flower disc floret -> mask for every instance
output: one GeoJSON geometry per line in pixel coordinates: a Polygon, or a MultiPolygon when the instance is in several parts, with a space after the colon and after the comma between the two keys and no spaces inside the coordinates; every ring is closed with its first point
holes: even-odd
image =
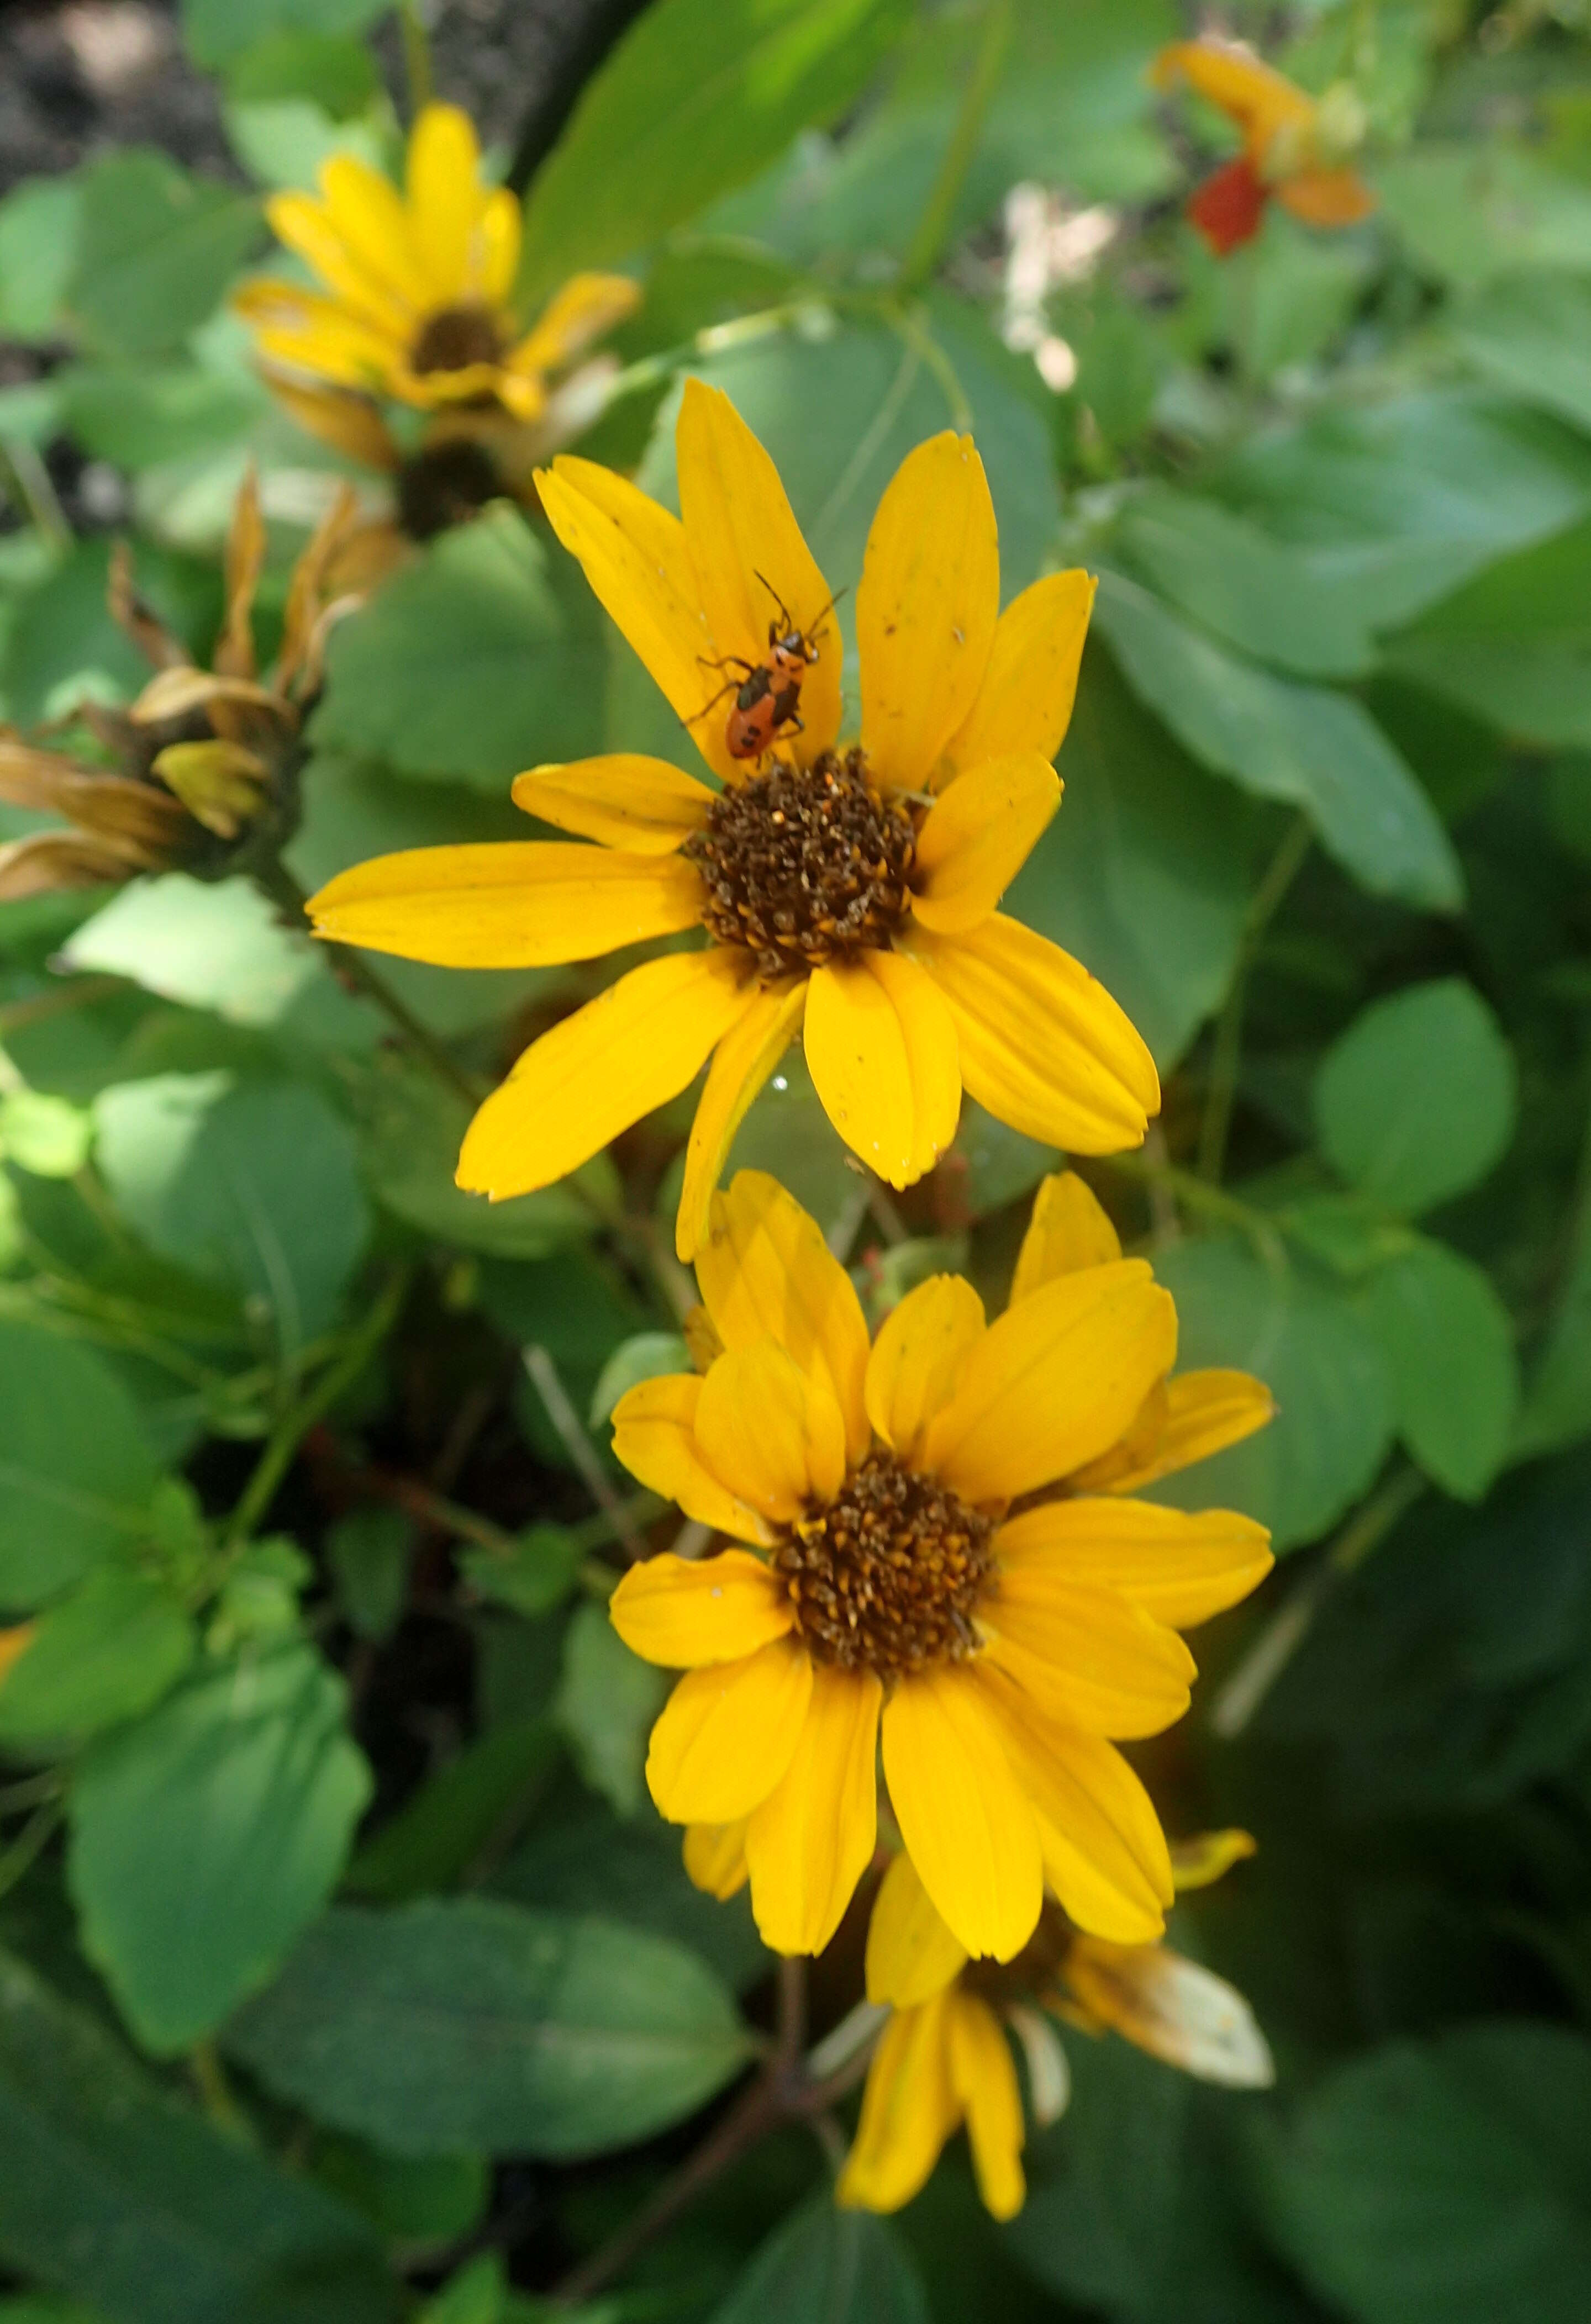
{"type": "Polygon", "coordinates": [[[835,959],[847,960],[866,948],[886,948],[906,919],[916,835],[910,811],[869,783],[865,753],[855,747],[843,754],[827,751],[808,769],[780,761],[716,799],[702,830],[688,838],[680,853],[698,866],[707,889],[703,922],[717,940],[752,952],[760,978],[769,982],[835,959]]]}
{"type": "Polygon", "coordinates": [[[887,1681],[935,1664],[964,1661],[976,1648],[976,1610],[993,1568],[993,1522],[938,1481],[906,1470],[888,1452],[874,1450],[828,1505],[793,1525],[773,1548],[770,1561],[789,1591],[796,1629],[815,1660],[850,1670],[870,1670],[887,1681]]]}
{"type": "Polygon", "coordinates": [[[478,302],[466,302],[439,309],[422,322],[411,351],[410,366],[416,374],[460,372],[478,364],[495,365],[507,351],[507,337],[492,310],[478,302]]]}

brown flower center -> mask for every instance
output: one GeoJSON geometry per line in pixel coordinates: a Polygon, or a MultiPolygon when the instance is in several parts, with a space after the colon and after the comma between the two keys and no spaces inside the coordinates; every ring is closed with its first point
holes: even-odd
{"type": "Polygon", "coordinates": [[[902,1469],[888,1452],[875,1451],[850,1475],[834,1501],[789,1529],[770,1560],[787,1585],[798,1631],[815,1660],[851,1669],[867,1669],[888,1680],[934,1664],[965,1659],[977,1644],[972,1618],[992,1566],[993,1524],[934,1480],[902,1469]]]}
{"type": "Polygon", "coordinates": [[[438,310],[427,318],[418,336],[410,358],[412,370],[417,374],[459,371],[476,364],[495,364],[505,350],[505,341],[494,314],[482,304],[468,302],[438,310]]]}
{"type": "Polygon", "coordinates": [[[708,888],[705,925],[722,942],[751,950],[762,979],[770,982],[868,948],[886,948],[904,918],[916,834],[908,808],[884,798],[868,783],[863,752],[854,748],[842,754],[828,751],[805,770],[779,761],[716,799],[705,827],[686,841],[683,853],[698,867],[708,888]]]}

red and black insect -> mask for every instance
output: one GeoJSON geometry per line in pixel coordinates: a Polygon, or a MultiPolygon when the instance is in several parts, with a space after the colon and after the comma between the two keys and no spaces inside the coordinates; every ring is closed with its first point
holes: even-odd
{"type": "Polygon", "coordinates": [[[767,656],[754,664],[739,656],[726,656],[716,661],[698,656],[704,667],[732,673],[717,693],[689,724],[699,723],[731,692],[735,697],[726,725],[726,744],[731,755],[739,760],[760,760],[784,735],[804,731],[799,709],[802,684],[808,669],[820,659],[817,639],[839,595],[828,601],[809,632],[800,630],[772,585],[759,571],[755,576],[778,606],[778,617],[769,622],[767,656]]]}

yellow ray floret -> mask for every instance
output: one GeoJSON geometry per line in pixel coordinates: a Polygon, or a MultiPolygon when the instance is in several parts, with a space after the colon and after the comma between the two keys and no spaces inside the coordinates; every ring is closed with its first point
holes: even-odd
{"type": "Polygon", "coordinates": [[[705,1373],[644,1380],[615,1410],[615,1451],[634,1476],[741,1545],[699,1561],[661,1555],[633,1569],[614,1594],[613,1621],[634,1652],[684,1674],[653,1729],[646,1775],[661,1812],[693,1830],[687,1861],[700,1884],[723,1895],[747,1880],[764,1941],[785,1953],[819,1950],[833,1933],[877,1843],[879,1755],[893,1822],[922,1891],[961,1954],[1011,1959],[1031,1937],[1048,1886],[1079,1928],[1127,1946],[1156,1938],[1173,1889],[1170,1862],[1152,1802],[1112,1739],[1157,1733],[1185,1711],[1195,1666],[1177,1632],[1246,1595],[1272,1563],[1264,1529],[1229,1511],[1197,1515],[1072,1489],[1075,1474],[1132,1430],[1175,1360],[1175,1310],[1144,1263],[1100,1251],[1085,1188],[1065,1177],[1041,1188],[1023,1265],[1027,1294],[991,1324],[973,1287],[948,1276],[920,1285],[893,1310],[871,1347],[856,1290],[813,1222],[771,1177],[743,1172],[714,1201],[697,1272],[715,1349],[705,1373]],[[1072,1263],[1031,1286],[1069,1222],[1072,1263]]]}
{"type": "Polygon", "coordinates": [[[840,641],[828,585],[806,548],[772,463],[725,395],[688,381],[678,427],[679,518],[607,470],[566,457],[538,480],[549,520],[698,745],[714,787],[662,761],[624,753],[527,771],[513,785],[518,805],[588,843],[436,848],[366,862],[332,881],[310,907],[321,935],[421,960],[475,967],[572,961],[696,925],[709,948],[635,970],[538,1042],[475,1120],[458,1183],[497,1200],[546,1186],[651,1107],[675,1096],[713,1059],[689,1142],[676,1239],[681,1258],[694,1255],[735,1130],[791,1039],[801,1038],[819,1099],[854,1152],[897,1188],[929,1172],[955,1135],[963,1091],[1028,1135],[1078,1153],[1108,1152],[1140,1143],[1161,1095],[1152,1056],[1121,1009],[1078,962],[997,908],[1061,797],[1051,762],[1070,715],[1094,585],[1083,572],[1049,576],[1000,613],[996,524],[983,469],[970,439],[947,432],[911,452],[885,493],[870,536],[856,606],[862,680],[861,741],[841,747],[840,641]],[[764,754],[747,759],[720,695],[755,674],[785,621],[809,646],[791,710],[764,754]]]}
{"type": "MultiPolygon", "coordinates": [[[[289,191],[272,197],[266,211],[279,240],[300,257],[322,286],[317,292],[286,281],[263,278],[246,285],[235,300],[268,365],[332,388],[384,394],[424,410],[494,401],[522,420],[534,420],[547,405],[550,380],[635,308],[637,287],[624,277],[581,273],[562,286],[528,334],[520,329],[510,305],[519,260],[521,217],[513,194],[485,183],[474,126],[458,108],[433,103],[421,110],[411,135],[403,191],[364,161],[336,154],[319,171],[319,198],[289,191]]],[[[364,456],[385,448],[366,425],[340,423],[323,394],[302,414],[319,434],[334,434],[364,456]]]]}

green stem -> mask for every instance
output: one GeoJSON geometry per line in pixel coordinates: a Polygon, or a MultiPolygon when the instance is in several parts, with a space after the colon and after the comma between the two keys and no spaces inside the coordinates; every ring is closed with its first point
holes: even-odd
{"type": "Polygon", "coordinates": [[[276,1425],[234,1511],[228,1535],[228,1546],[236,1551],[247,1542],[263,1518],[291,1463],[304,1436],[323,1418],[363,1370],[396,1320],[408,1283],[408,1269],[398,1269],[338,1361],[330,1365],[316,1384],[276,1425]]]}
{"type": "Polygon", "coordinates": [[[46,466],[34,447],[22,438],[9,438],[0,447],[0,456],[22,510],[51,547],[61,551],[70,546],[72,536],[46,466]]]}
{"type": "Polygon", "coordinates": [[[964,90],[953,133],[903,263],[900,287],[908,293],[921,287],[933,273],[951,231],[955,211],[981,134],[985,118],[1002,69],[1013,26],[1013,0],[987,0],[978,50],[964,90]]]}
{"type": "Polygon", "coordinates": [[[253,2130],[234,2095],[220,2056],[213,2039],[206,2038],[196,2043],[189,2053],[189,2064],[207,2114],[217,2128],[234,2140],[253,2143],[253,2130]]]}
{"type": "Polygon", "coordinates": [[[1326,1554],[1272,1617],[1216,1696],[1209,1720],[1213,1731],[1226,1741],[1242,1735],[1311,1629],[1322,1607],[1362,1564],[1428,1489],[1425,1479],[1411,1465],[1400,1465],[1388,1475],[1347,1521],[1326,1554]]]}
{"type": "Polygon", "coordinates": [[[1253,1206],[1190,1172],[1170,1163],[1156,1163],[1140,1156],[1126,1154],[1100,1157],[1105,1166],[1149,1187],[1164,1187],[1189,1208],[1237,1229],[1253,1244],[1267,1268],[1275,1277],[1287,1274],[1289,1265],[1284,1239],[1275,1222],[1253,1206]]]}
{"type": "Polygon", "coordinates": [[[1248,978],[1265,931],[1302,864],[1313,835],[1309,818],[1300,811],[1290,825],[1244,915],[1232,981],[1216,1026],[1196,1167],[1201,1178],[1216,1182],[1223,1170],[1240,1067],[1243,1023],[1248,978]]]}
{"type": "Polygon", "coordinates": [[[416,0],[399,0],[398,7],[412,123],[432,99],[434,88],[428,33],[416,0]]]}
{"type": "Polygon", "coordinates": [[[23,1877],[51,1839],[65,1816],[64,1803],[58,1797],[42,1803],[13,1844],[0,1855],[0,1898],[10,1892],[23,1877]]]}

